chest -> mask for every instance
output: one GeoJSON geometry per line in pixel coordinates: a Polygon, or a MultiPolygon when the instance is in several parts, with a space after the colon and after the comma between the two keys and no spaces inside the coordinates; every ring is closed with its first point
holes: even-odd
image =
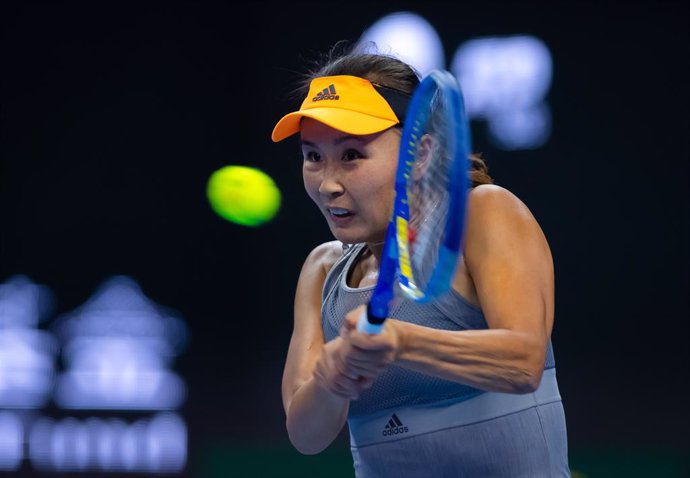
{"type": "MultiPolygon", "coordinates": [[[[373,287],[376,283],[378,276],[378,262],[374,260],[373,256],[363,257],[353,263],[347,274],[346,281],[347,286],[354,289],[373,287]]],[[[453,280],[452,288],[470,303],[479,307],[480,303],[474,282],[462,256],[461,255],[453,280]]]]}

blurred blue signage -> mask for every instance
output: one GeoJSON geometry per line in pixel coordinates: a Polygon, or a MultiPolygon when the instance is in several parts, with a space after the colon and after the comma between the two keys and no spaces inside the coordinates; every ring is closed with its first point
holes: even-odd
{"type": "Polygon", "coordinates": [[[433,26],[423,17],[413,12],[399,11],[382,17],[365,30],[357,44],[362,51],[385,53],[399,58],[414,66],[423,77],[433,69],[447,69],[456,77],[462,89],[468,115],[472,119],[486,122],[489,139],[495,147],[505,150],[535,149],[544,145],[550,137],[552,121],[550,109],[545,98],[551,87],[553,63],[550,51],[543,41],[533,36],[525,34],[491,37],[471,38],[457,46],[447,67],[441,37],[433,26]]]}
{"type": "Polygon", "coordinates": [[[46,286],[34,283],[26,276],[14,276],[0,286],[0,471],[18,470],[27,459],[32,468],[40,471],[163,473],[183,472],[187,459],[187,428],[183,419],[177,412],[186,400],[186,383],[174,370],[174,358],[184,350],[188,340],[186,324],[173,310],[163,308],[148,299],[134,280],[123,275],[107,279],[81,307],[52,321],[41,330],[40,322],[46,322],[53,308],[53,294],[46,286]],[[46,409],[52,407],[65,412],[50,416],[46,409]],[[128,420],[121,418],[126,412],[134,412],[137,418],[128,420]],[[78,418],[68,413],[79,410],[78,418]]]}

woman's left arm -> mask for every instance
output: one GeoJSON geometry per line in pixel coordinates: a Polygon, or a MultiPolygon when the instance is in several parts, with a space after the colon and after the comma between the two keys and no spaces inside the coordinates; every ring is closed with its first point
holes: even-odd
{"type": "Polygon", "coordinates": [[[464,247],[464,261],[489,328],[484,330],[451,331],[434,329],[391,319],[387,320],[382,334],[370,336],[356,332],[353,328],[360,309],[348,315],[345,334],[357,347],[390,351],[389,360],[405,368],[472,386],[483,390],[513,393],[527,393],[536,389],[541,381],[548,342],[553,322],[554,306],[553,260],[544,234],[529,210],[514,194],[499,186],[485,185],[474,188],[469,194],[467,222],[464,247]]]}

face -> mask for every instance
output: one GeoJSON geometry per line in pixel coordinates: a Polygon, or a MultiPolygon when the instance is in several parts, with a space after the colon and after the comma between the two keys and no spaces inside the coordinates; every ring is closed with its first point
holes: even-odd
{"type": "Polygon", "coordinates": [[[400,138],[399,128],[392,128],[376,134],[357,136],[341,132],[309,118],[303,118],[301,125],[301,138],[303,158],[303,177],[306,191],[324,215],[335,238],[349,244],[366,242],[372,244],[383,241],[392,210],[394,197],[394,186],[400,138]]]}

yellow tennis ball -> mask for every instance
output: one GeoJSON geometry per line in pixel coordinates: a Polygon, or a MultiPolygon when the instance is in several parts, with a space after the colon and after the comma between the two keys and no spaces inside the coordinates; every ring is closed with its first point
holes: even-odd
{"type": "Polygon", "coordinates": [[[246,226],[259,226],[273,219],[280,208],[281,200],[281,193],[272,178],[261,170],[247,166],[229,165],[221,168],[212,173],[207,184],[207,197],[213,210],[221,217],[234,223],[246,226]]]}

